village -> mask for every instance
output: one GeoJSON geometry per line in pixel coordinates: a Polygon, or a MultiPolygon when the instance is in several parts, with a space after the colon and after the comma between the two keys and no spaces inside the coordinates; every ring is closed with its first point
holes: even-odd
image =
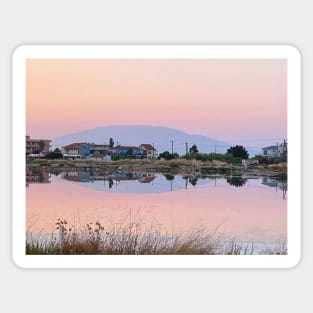
{"type": "MultiPolygon", "coordinates": [[[[67,160],[75,160],[114,161],[122,159],[164,159],[179,158],[179,154],[166,151],[159,153],[152,143],[143,143],[138,146],[115,145],[113,140],[111,137],[109,144],[104,144],[88,143],[84,142],[80,143],[72,143],[61,147],[61,149],[57,148],[52,151],[51,148],[51,140],[45,139],[31,139],[30,136],[26,136],[26,156],[28,159],[45,158],[61,158],[67,160]]],[[[248,154],[241,157],[240,161],[242,166],[246,167],[258,165],[260,161],[264,163],[270,163],[275,159],[275,163],[287,161],[287,143],[285,139],[284,141],[275,145],[267,146],[262,148],[262,154],[248,159],[248,154]]],[[[183,157],[190,156],[200,155],[197,146],[193,145],[183,157]]],[[[215,153],[216,158],[219,155],[215,153]]],[[[201,158],[193,158],[201,160],[202,159],[201,158]]],[[[214,158],[214,154],[212,153],[212,157],[214,158]]]]}

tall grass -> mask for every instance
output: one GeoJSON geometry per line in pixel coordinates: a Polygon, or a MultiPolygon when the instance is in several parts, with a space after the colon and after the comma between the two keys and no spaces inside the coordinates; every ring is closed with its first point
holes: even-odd
{"type": "MultiPolygon", "coordinates": [[[[42,255],[46,254],[77,255],[171,255],[230,255],[255,254],[254,245],[243,245],[233,239],[227,239],[215,230],[209,232],[203,228],[193,228],[187,231],[183,231],[168,233],[162,232],[161,226],[155,225],[151,225],[147,227],[143,224],[136,222],[112,225],[109,230],[104,228],[100,222],[89,223],[78,229],[74,227],[69,227],[66,220],[59,219],[56,223],[56,233],[52,234],[47,238],[36,238],[32,234],[28,234],[26,242],[26,254],[38,254],[42,255]]],[[[287,254],[287,249],[285,244],[274,248],[265,248],[257,254],[287,254]]]]}

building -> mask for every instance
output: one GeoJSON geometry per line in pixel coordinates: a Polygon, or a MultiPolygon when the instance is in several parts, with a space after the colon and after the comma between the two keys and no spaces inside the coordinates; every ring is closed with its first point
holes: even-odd
{"type": "Polygon", "coordinates": [[[89,154],[107,154],[109,152],[110,148],[110,146],[106,145],[101,145],[92,143],[88,143],[89,154]]]}
{"type": "Polygon", "coordinates": [[[134,158],[138,159],[147,158],[152,159],[157,157],[157,150],[150,144],[142,144],[138,147],[139,146],[125,146],[119,145],[112,148],[108,145],[101,145],[93,143],[72,143],[61,148],[61,151],[65,159],[66,158],[70,158],[74,159],[79,158],[87,158],[97,160],[111,160],[113,156],[117,156],[127,158],[134,158]]]}
{"type": "Polygon", "coordinates": [[[263,152],[263,156],[268,157],[278,157],[278,146],[270,146],[262,148],[263,152]]]}
{"type": "Polygon", "coordinates": [[[26,187],[29,187],[30,184],[35,184],[50,183],[50,174],[47,172],[42,171],[36,172],[28,168],[26,168],[26,187]]]}
{"type": "Polygon", "coordinates": [[[30,136],[26,136],[26,154],[30,154],[43,155],[43,156],[47,154],[51,149],[51,140],[43,139],[31,139],[30,136]]]}
{"type": "Polygon", "coordinates": [[[154,159],[157,158],[157,150],[150,144],[142,144],[138,147],[141,148],[143,150],[144,154],[144,158],[154,159]]]}
{"type": "Polygon", "coordinates": [[[83,143],[73,143],[62,147],[61,149],[61,153],[62,153],[64,158],[71,158],[75,159],[77,158],[81,158],[80,149],[81,145],[83,145],[83,143]]]}
{"type": "Polygon", "coordinates": [[[273,157],[287,159],[287,143],[285,139],[284,142],[279,144],[278,142],[277,145],[273,146],[270,146],[262,148],[263,152],[263,156],[268,157],[273,157]]]}
{"type": "Polygon", "coordinates": [[[89,157],[92,155],[98,154],[102,154],[106,155],[109,153],[110,147],[107,145],[100,145],[93,143],[73,143],[62,147],[61,151],[64,156],[64,158],[84,158],[89,157]]]}
{"type": "Polygon", "coordinates": [[[123,146],[119,145],[110,149],[110,153],[111,151],[113,155],[116,155],[129,158],[144,158],[144,151],[142,148],[135,146],[123,146]]]}

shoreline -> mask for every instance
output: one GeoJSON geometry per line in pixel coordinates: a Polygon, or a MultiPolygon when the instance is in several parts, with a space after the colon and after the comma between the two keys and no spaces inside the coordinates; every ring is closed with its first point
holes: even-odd
{"type": "Polygon", "coordinates": [[[266,165],[258,165],[246,168],[242,165],[228,164],[226,162],[216,161],[206,161],[184,160],[177,159],[175,160],[120,160],[116,161],[74,160],[65,160],[26,160],[26,170],[43,171],[57,173],[67,171],[105,172],[126,172],[130,173],[134,172],[141,173],[162,173],[188,175],[206,175],[223,174],[235,176],[238,175],[248,174],[252,176],[264,176],[287,179],[287,163],[282,163],[266,165]]]}

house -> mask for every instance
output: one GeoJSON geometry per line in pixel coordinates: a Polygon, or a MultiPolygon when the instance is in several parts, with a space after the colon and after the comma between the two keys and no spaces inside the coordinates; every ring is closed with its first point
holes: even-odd
{"type": "Polygon", "coordinates": [[[123,146],[119,145],[110,149],[110,152],[114,155],[118,155],[123,157],[132,158],[143,158],[144,156],[144,150],[136,146],[123,146]]]}
{"type": "Polygon", "coordinates": [[[150,144],[142,144],[138,147],[141,148],[143,150],[144,154],[144,158],[153,159],[155,159],[157,156],[157,150],[150,144]]]}
{"type": "Polygon", "coordinates": [[[89,154],[97,154],[97,153],[101,154],[105,154],[109,152],[110,148],[111,147],[107,145],[103,145],[91,143],[89,144],[87,144],[89,148],[89,154]]]}
{"type": "Polygon", "coordinates": [[[31,139],[30,136],[26,136],[26,154],[34,154],[43,156],[47,154],[51,149],[51,140],[43,139],[31,139]]]}
{"type": "Polygon", "coordinates": [[[285,160],[287,157],[287,143],[285,139],[284,142],[276,145],[266,147],[262,148],[263,152],[263,156],[268,157],[284,158],[285,160]]]}
{"type": "Polygon", "coordinates": [[[268,157],[278,157],[278,147],[277,145],[275,146],[270,146],[262,148],[263,152],[263,156],[268,157]]]}
{"type": "Polygon", "coordinates": [[[83,157],[82,156],[82,154],[80,152],[80,148],[83,143],[73,143],[62,147],[61,150],[62,153],[64,158],[72,158],[74,159],[83,157]]]}

